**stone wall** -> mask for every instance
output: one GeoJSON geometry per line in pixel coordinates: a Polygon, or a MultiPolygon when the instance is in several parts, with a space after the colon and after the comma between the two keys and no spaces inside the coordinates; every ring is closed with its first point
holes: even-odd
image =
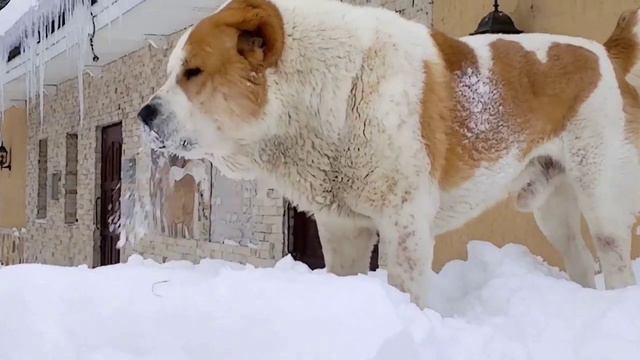
{"type": "Polygon", "coordinates": [[[24,240],[23,233],[15,229],[11,230],[0,229],[0,265],[9,265],[24,263],[24,240]]]}
{"type": "MultiPolygon", "coordinates": [[[[151,234],[129,246],[125,250],[125,256],[137,253],[147,258],[151,258],[159,262],[182,259],[196,262],[203,258],[215,258],[244,263],[249,263],[255,266],[271,266],[284,255],[284,233],[283,226],[284,202],[282,196],[272,189],[268,189],[255,184],[255,191],[243,194],[242,202],[254,202],[256,206],[241,212],[230,212],[221,216],[252,218],[250,225],[240,221],[235,224],[217,224],[228,229],[222,230],[229,233],[228,237],[214,237],[209,241],[173,238],[151,234]],[[243,240],[233,236],[233,231],[228,231],[235,228],[250,231],[243,240]]],[[[214,183],[214,200],[217,196],[216,193],[227,192],[221,188],[216,191],[214,183]]]]}

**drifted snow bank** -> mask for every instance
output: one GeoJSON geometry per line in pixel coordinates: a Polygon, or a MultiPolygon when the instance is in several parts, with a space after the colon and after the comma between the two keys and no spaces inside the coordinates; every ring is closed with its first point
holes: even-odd
{"type": "Polygon", "coordinates": [[[90,270],[85,267],[71,268],[36,265],[20,265],[0,268],[0,359],[258,359],[262,360],[355,359],[395,360],[430,359],[559,359],[628,360],[640,358],[640,287],[608,292],[583,289],[564,279],[563,275],[541,263],[519,245],[498,249],[486,243],[475,242],[470,245],[469,261],[450,262],[438,276],[432,292],[433,310],[420,311],[408,301],[407,297],[384,283],[384,272],[363,276],[341,278],[319,271],[311,272],[303,265],[286,258],[273,269],[257,269],[209,259],[196,266],[186,262],[175,262],[162,265],[133,256],[128,264],[90,270]]]}

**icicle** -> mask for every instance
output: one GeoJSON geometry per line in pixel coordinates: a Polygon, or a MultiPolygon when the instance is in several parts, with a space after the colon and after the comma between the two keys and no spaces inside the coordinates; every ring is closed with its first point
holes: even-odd
{"type": "Polygon", "coordinates": [[[26,105],[27,121],[29,120],[30,106],[30,101],[29,90],[30,92],[29,84],[30,80],[29,76],[29,72],[25,71],[25,80],[26,100],[26,105]]]}
{"type": "Polygon", "coordinates": [[[30,43],[30,38],[28,33],[24,40],[24,47],[23,54],[25,54],[27,58],[25,65],[25,72],[26,90],[27,106],[28,112],[32,110],[30,107],[33,99],[35,90],[34,81],[35,76],[33,66],[34,68],[34,51],[33,47],[30,43]]]}
{"type": "MultiPolygon", "coordinates": [[[[24,2],[24,13],[14,24],[10,24],[6,31],[0,39],[0,52],[3,60],[12,48],[19,44],[24,63],[27,107],[31,106],[31,98],[40,97],[40,123],[43,127],[44,118],[43,109],[46,64],[52,55],[48,49],[51,44],[51,39],[57,38],[63,42],[68,55],[76,57],[78,70],[78,87],[80,122],[82,123],[84,116],[84,87],[82,74],[86,59],[89,28],[91,21],[90,9],[91,5],[89,0],[18,0],[24,2]],[[65,31],[65,37],[58,37],[58,30],[65,31]],[[61,21],[64,17],[65,23],[63,29],[61,21]]],[[[0,71],[0,86],[4,86],[6,68],[2,67],[0,71]]],[[[0,88],[0,107],[4,108],[4,89],[0,88]]]]}
{"type": "Polygon", "coordinates": [[[38,68],[39,72],[39,100],[40,122],[40,128],[43,129],[44,127],[44,96],[45,74],[45,70],[46,62],[42,60],[42,54],[39,58],[40,63],[38,68]]]}
{"type": "Polygon", "coordinates": [[[84,122],[84,80],[83,76],[87,54],[88,42],[88,35],[89,21],[91,20],[91,16],[89,8],[89,1],[84,4],[80,3],[75,6],[73,17],[74,17],[74,25],[73,32],[76,37],[75,41],[78,47],[77,77],[78,83],[78,97],[80,120],[80,126],[82,126],[84,122]]]}
{"type": "Polygon", "coordinates": [[[80,59],[78,62],[78,93],[79,105],[80,123],[80,127],[82,127],[84,123],[84,88],[83,75],[84,65],[83,63],[80,59]]]}
{"type": "Polygon", "coordinates": [[[110,20],[107,25],[107,43],[108,47],[111,47],[113,38],[112,22],[110,20]]]}
{"type": "Polygon", "coordinates": [[[47,41],[47,23],[48,19],[47,14],[40,14],[38,18],[36,32],[37,37],[40,39],[40,43],[37,45],[37,49],[34,50],[34,53],[37,58],[35,62],[37,67],[38,75],[38,97],[39,105],[40,127],[41,131],[44,127],[44,96],[45,76],[46,70],[45,68],[46,64],[45,53],[47,41]]]}

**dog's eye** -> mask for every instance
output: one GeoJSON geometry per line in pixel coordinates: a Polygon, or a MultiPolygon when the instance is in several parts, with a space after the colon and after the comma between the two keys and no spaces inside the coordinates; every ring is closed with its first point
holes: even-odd
{"type": "Polygon", "coordinates": [[[189,68],[184,71],[183,76],[188,80],[189,80],[201,74],[202,73],[202,69],[197,67],[193,68],[189,68]]]}

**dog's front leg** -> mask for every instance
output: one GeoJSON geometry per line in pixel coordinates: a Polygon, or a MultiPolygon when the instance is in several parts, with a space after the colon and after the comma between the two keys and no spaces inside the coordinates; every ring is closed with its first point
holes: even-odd
{"type": "Polygon", "coordinates": [[[347,217],[339,217],[334,215],[316,214],[319,235],[325,260],[327,270],[332,273],[343,276],[347,275],[366,274],[369,268],[371,253],[377,239],[376,229],[370,219],[355,219],[347,217]]]}
{"type": "Polygon", "coordinates": [[[432,225],[435,214],[433,200],[424,197],[405,204],[399,209],[389,210],[379,222],[379,227],[381,238],[381,243],[387,248],[387,267],[389,283],[400,290],[408,293],[412,301],[421,308],[425,308],[430,279],[432,275],[432,265],[434,246],[434,239],[432,233],[432,225]]]}

